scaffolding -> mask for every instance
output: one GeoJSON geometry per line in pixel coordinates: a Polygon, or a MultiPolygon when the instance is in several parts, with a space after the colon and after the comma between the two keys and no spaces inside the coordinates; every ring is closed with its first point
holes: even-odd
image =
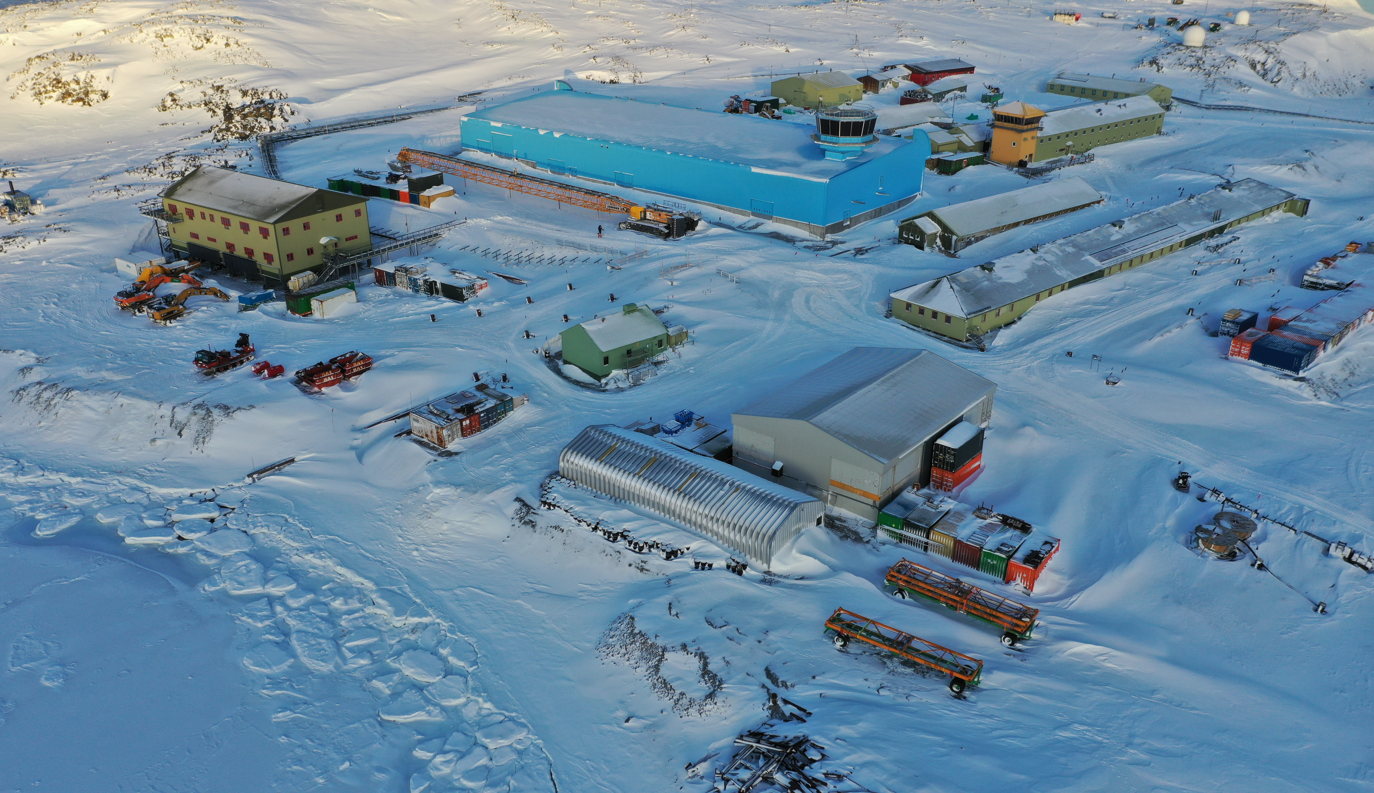
{"type": "Polygon", "coordinates": [[[634,203],[618,196],[562,183],[547,179],[431,152],[403,148],[398,155],[399,161],[457,176],[469,180],[551,200],[564,204],[615,214],[631,214],[634,203]]]}

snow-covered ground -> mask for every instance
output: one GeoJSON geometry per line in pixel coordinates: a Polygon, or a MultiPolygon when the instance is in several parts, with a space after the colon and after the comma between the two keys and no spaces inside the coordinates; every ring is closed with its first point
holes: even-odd
{"type": "MultiPolygon", "coordinates": [[[[283,176],[310,185],[355,168],[378,169],[402,146],[456,152],[462,109],[570,78],[579,89],[714,110],[728,94],[767,90],[770,74],[831,67],[853,71],[948,52],[978,65],[977,79],[1044,108],[1068,103],[1038,90],[1061,69],[1160,80],[1185,98],[1373,122],[1374,24],[1355,4],[1254,6],[1251,28],[1230,27],[1225,7],[1093,1],[1075,27],[1049,21],[1054,4],[868,2],[820,4],[404,2],[392,5],[58,1],[0,9],[0,66],[7,76],[0,169],[49,208],[0,234],[0,790],[701,790],[735,735],[766,720],[771,692],[812,711],[803,731],[869,790],[1368,790],[1374,783],[1370,662],[1374,579],[1271,523],[1254,547],[1299,594],[1250,565],[1204,559],[1186,546],[1191,529],[1218,509],[1167,487],[1180,465],[1205,484],[1318,535],[1374,551],[1373,329],[1357,333],[1298,382],[1224,359],[1227,339],[1211,336],[1223,311],[1314,303],[1296,284],[1303,268],[1354,240],[1374,242],[1371,125],[1181,107],[1166,116],[1166,135],[1097,150],[1097,161],[1046,177],[1081,176],[1108,198],[1103,205],[985,240],[953,259],[896,245],[894,221],[873,222],[823,244],[712,212],[705,230],[673,243],[613,230],[618,219],[472,185],[430,211],[378,207],[374,217],[397,228],[455,215],[469,220],[423,256],[474,273],[506,272],[474,303],[456,304],[365,284],[358,304],[328,319],[293,317],[278,303],[248,314],[208,298],[170,328],[116,310],[109,297],[126,283],[110,262],[146,246],[149,222],[134,209],[194,160],[258,169],[253,145],[204,133],[252,131],[255,118],[222,124],[221,106],[284,94],[300,123],[454,103],[456,110],[280,147],[283,176]],[[808,530],[767,576],[628,553],[556,512],[528,512],[561,447],[584,426],[695,410],[724,425],[731,411],[855,345],[926,347],[998,383],[983,472],[962,497],[1026,519],[1064,540],[1033,596],[1043,622],[1021,652],[952,613],[884,596],[881,576],[904,550],[825,529],[808,530]],[[949,346],[882,317],[889,291],[1203,191],[1225,178],[1253,177],[1313,199],[1307,219],[1282,214],[1238,229],[1224,250],[1195,249],[1055,297],[1003,332],[985,354],[949,346]],[[694,340],[653,379],[628,391],[597,393],[559,378],[534,351],[566,325],[612,309],[610,292],[691,328],[694,340]],[[372,422],[472,382],[472,373],[505,374],[531,402],[443,459],[372,422]],[[956,700],[941,681],[862,652],[839,653],[821,637],[822,622],[839,605],[985,660],[984,684],[956,700]],[[294,369],[353,348],[372,354],[377,367],[355,383],[316,396],[241,369],[208,381],[189,366],[196,349],[226,346],[250,332],[262,359],[294,369]],[[459,248],[566,255],[645,254],[620,268],[504,264],[459,248]],[[1134,30],[1148,16],[1224,21],[1204,51],[1178,49],[1174,30],[1134,30]],[[254,484],[245,473],[291,456],[299,462],[254,484]],[[1274,267],[1276,281],[1236,286],[1274,267]]],[[[926,193],[901,216],[1026,185],[1021,177],[985,166],[926,180],[926,193]]],[[[680,547],[692,537],[621,506],[575,493],[585,517],[680,547]]],[[[1002,591],[975,573],[917,553],[914,560],[1002,591]]],[[[948,108],[956,120],[987,109],[964,100],[948,108]]],[[[220,277],[230,294],[253,287],[220,277]]]]}

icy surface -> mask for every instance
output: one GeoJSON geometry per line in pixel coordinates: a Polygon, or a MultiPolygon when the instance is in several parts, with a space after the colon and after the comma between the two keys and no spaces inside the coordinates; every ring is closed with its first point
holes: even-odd
{"type": "MultiPolygon", "coordinates": [[[[424,255],[456,269],[511,274],[465,305],[363,283],[357,309],[338,319],[296,318],[275,302],[248,313],[206,297],[169,328],[113,307],[110,297],[129,282],[111,260],[146,261],[157,243],[138,207],[195,162],[224,162],[261,174],[254,111],[227,130],[224,110],[253,102],[239,87],[281,89],[302,123],[462,102],[454,110],[277,147],[282,175],[310,187],[355,168],[382,171],[402,146],[455,153],[461,114],[568,78],[576,89],[716,112],[729,94],[766,93],[771,74],[868,67],[953,54],[979,67],[972,79],[1049,110],[1073,101],[1039,92],[1063,68],[1167,84],[1183,99],[1369,121],[1374,22],[1350,2],[1254,6],[1251,27],[1231,28],[1224,8],[1144,2],[1092,6],[1074,27],[1051,22],[1052,7],[988,3],[630,4],[218,4],[38,3],[0,9],[4,176],[48,206],[0,233],[0,789],[62,791],[553,791],[705,791],[733,736],[768,719],[771,693],[812,711],[784,728],[808,733],[867,790],[1360,791],[1370,786],[1372,578],[1306,538],[1265,522],[1251,544],[1299,594],[1246,564],[1203,559],[1185,541],[1220,508],[1168,488],[1179,468],[1276,518],[1367,552],[1374,546],[1373,335],[1362,327],[1297,382],[1227,359],[1215,322],[1230,307],[1268,313],[1313,302],[1296,278],[1317,259],[1369,239],[1372,152],[1367,125],[1180,105],[1165,116],[1165,135],[1098,148],[1095,161],[1044,177],[1080,176],[1106,195],[1105,203],[977,243],[962,256],[986,262],[1249,177],[1313,200],[1310,217],[1252,223],[1164,259],[1048,299],[977,355],[883,318],[887,294],[956,269],[948,257],[893,244],[897,219],[1028,185],[994,165],[925,177],[925,194],[898,215],[818,242],[776,225],[703,207],[704,229],[672,243],[617,230],[615,217],[460,181],[433,211],[375,213],[393,231],[444,216],[468,221],[424,255]],[[983,473],[961,497],[1028,520],[1065,541],[1032,596],[857,530],[807,530],[769,575],[725,573],[728,552],[623,506],[587,496],[576,505],[586,519],[693,550],[672,563],[596,536],[561,512],[527,511],[562,447],[584,427],[698,410],[715,423],[856,345],[928,348],[998,384],[983,473]],[[642,384],[607,394],[554,373],[535,350],[568,326],[613,309],[610,292],[693,329],[693,339],[642,384]],[[508,376],[532,401],[449,457],[435,457],[377,420],[472,383],[472,372],[508,376]],[[882,592],[883,572],[904,555],[1041,609],[1034,639],[1018,652],[976,622],[882,592]],[[955,700],[944,683],[865,652],[837,653],[819,629],[838,604],[985,660],[983,684],[955,700]],[[316,396],[242,368],[208,380],[189,365],[197,349],[229,347],[241,331],[287,371],[358,348],[378,360],[358,381],[316,396]],[[1224,24],[1203,49],[1182,50],[1172,29],[1134,30],[1135,22],[1184,13],[1224,24]],[[110,97],[90,107],[32,98],[50,78],[85,74],[110,97]],[[413,650],[443,660],[445,675],[427,686],[392,663],[413,650]],[[39,523],[76,509],[89,517],[48,538],[32,536],[39,523]],[[167,518],[191,504],[218,504],[216,522],[167,518]],[[253,547],[223,557],[214,536],[242,531],[253,547]],[[245,473],[291,456],[297,464],[252,484],[245,473]],[[210,125],[249,138],[215,141],[210,125]]],[[[989,110],[965,96],[939,108],[960,124],[989,110]]],[[[232,295],[259,288],[215,272],[206,276],[232,295]]],[[[892,119],[899,90],[864,98],[892,119]]],[[[641,203],[663,197],[596,185],[641,203]]],[[[806,114],[768,123],[811,128],[806,114]]]]}

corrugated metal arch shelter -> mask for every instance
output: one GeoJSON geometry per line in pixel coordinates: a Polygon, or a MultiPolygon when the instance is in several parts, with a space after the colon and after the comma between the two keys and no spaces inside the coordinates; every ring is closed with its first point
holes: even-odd
{"type": "Polygon", "coordinates": [[[765,565],[803,529],[820,523],[824,510],[821,501],[722,463],[684,450],[651,437],[613,425],[593,425],[584,430],[560,452],[559,475],[612,498],[640,507],[708,536],[725,547],[745,555],[752,562],[765,565]]]}

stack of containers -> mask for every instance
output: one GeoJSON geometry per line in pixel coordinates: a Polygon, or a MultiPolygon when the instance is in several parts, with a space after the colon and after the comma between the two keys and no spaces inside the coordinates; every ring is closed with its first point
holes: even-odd
{"type": "Polygon", "coordinates": [[[1028,591],[1033,592],[1039,576],[1060,546],[1060,540],[1034,530],[1025,540],[1017,551],[1008,561],[1005,582],[1022,585],[1028,591]]]}
{"type": "Polygon", "coordinates": [[[1254,342],[1268,333],[1253,327],[1242,332],[1233,338],[1228,353],[1230,357],[1245,360],[1249,360],[1254,342]]]}
{"type": "Polygon", "coordinates": [[[395,266],[388,263],[375,265],[373,269],[375,283],[380,286],[396,286],[396,279],[395,266]]]}
{"type": "Polygon", "coordinates": [[[1319,351],[1317,346],[1290,338],[1286,338],[1272,332],[1257,338],[1251,346],[1249,360],[1267,366],[1296,374],[1302,372],[1314,361],[1319,351]]]}
{"type": "Polygon", "coordinates": [[[1010,561],[1028,538],[1029,532],[1004,527],[1000,532],[993,535],[983,545],[978,570],[1003,582],[1008,580],[1008,566],[1010,561]]]}
{"type": "Polygon", "coordinates": [[[886,534],[893,540],[916,547],[927,552],[931,552],[930,530],[950,511],[951,502],[929,498],[912,490],[903,492],[879,513],[878,523],[886,534]]]}
{"type": "Polygon", "coordinates": [[[981,469],[981,464],[984,434],[983,428],[968,421],[961,421],[942,435],[932,447],[931,486],[937,490],[951,491],[962,485],[981,469]]]}
{"type": "Polygon", "coordinates": [[[1226,311],[1220,323],[1219,331],[1222,336],[1234,337],[1256,326],[1257,322],[1257,313],[1252,311],[1244,311],[1237,308],[1226,311]]]}

